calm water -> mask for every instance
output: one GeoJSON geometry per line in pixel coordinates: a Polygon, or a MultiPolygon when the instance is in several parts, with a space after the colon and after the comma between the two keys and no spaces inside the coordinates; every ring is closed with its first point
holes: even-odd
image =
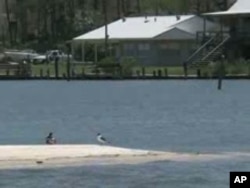
{"type": "MultiPolygon", "coordinates": [[[[223,91],[216,91],[217,81],[160,81],[92,82],[70,82],[58,81],[20,82],[0,82],[0,96],[1,100],[0,107],[0,144],[43,144],[44,137],[52,130],[60,143],[81,144],[96,143],[95,136],[97,132],[101,132],[115,145],[123,147],[184,152],[250,152],[250,138],[250,104],[249,100],[250,92],[249,81],[224,81],[223,91]]],[[[41,188],[51,186],[55,188],[106,187],[125,187],[167,187],[171,188],[212,187],[224,188],[228,187],[228,172],[234,170],[250,171],[250,158],[241,158],[233,160],[202,162],[171,162],[151,163],[142,165],[88,166],[73,168],[69,168],[34,170],[16,170],[0,171],[0,187],[13,188],[41,188]]]]}

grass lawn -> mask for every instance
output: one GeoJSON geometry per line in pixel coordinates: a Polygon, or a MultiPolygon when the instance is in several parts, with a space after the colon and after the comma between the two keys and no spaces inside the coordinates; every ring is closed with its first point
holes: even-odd
{"type": "MultiPolygon", "coordinates": [[[[44,76],[48,74],[47,73],[49,70],[50,75],[55,75],[55,64],[53,63],[49,63],[51,64],[40,64],[36,65],[32,64],[31,67],[31,71],[33,76],[40,76],[40,74],[42,71],[44,76]]],[[[90,72],[90,68],[87,68],[89,67],[84,65],[78,64],[76,65],[71,65],[71,69],[70,70],[72,74],[73,69],[75,74],[82,74],[83,70],[84,71],[90,72]]],[[[62,62],[58,63],[58,68],[59,76],[62,76],[67,74],[67,63],[60,63],[62,62]]]]}
{"type": "MultiPolygon", "coordinates": [[[[169,67],[165,66],[148,66],[143,68],[145,68],[145,74],[147,74],[152,75],[154,72],[155,71],[157,75],[158,71],[161,71],[164,76],[167,71],[168,76],[169,75],[175,75],[180,76],[184,75],[184,70],[182,66],[167,66],[169,67]]],[[[190,69],[188,71],[189,76],[190,75],[196,75],[197,71],[198,70],[190,69]]],[[[136,71],[142,72],[143,67],[134,67],[134,73],[138,72],[136,71]]]]}
{"type": "MultiPolygon", "coordinates": [[[[145,75],[154,75],[154,71],[157,76],[159,71],[161,71],[163,77],[164,76],[166,75],[166,73],[171,76],[183,76],[184,74],[184,70],[182,66],[168,66],[170,67],[162,66],[147,66],[145,67],[141,66],[137,66],[132,68],[132,71],[134,75],[138,75],[136,74],[142,75],[143,69],[145,70],[145,75]]],[[[227,75],[248,75],[250,72],[250,65],[241,63],[236,63],[234,64],[226,64],[225,67],[225,71],[227,75]]],[[[44,76],[45,76],[49,70],[49,72],[51,76],[55,75],[55,67],[53,63],[49,64],[47,64],[31,65],[31,69],[33,77],[34,75],[39,76],[42,71],[44,76]]],[[[86,74],[92,74],[95,70],[95,66],[93,65],[77,64],[72,64],[71,67],[71,74],[73,70],[75,74],[80,75],[84,72],[86,74]]],[[[199,67],[202,76],[215,76],[218,71],[218,64],[213,64],[215,65],[210,65],[199,67]]],[[[57,65],[59,65],[59,76],[62,76],[67,74],[67,64],[65,63],[61,63],[61,62],[57,65]]],[[[197,75],[197,69],[199,68],[188,68],[188,75],[197,75]]]]}
{"type": "MultiPolygon", "coordinates": [[[[145,69],[145,74],[148,75],[153,75],[154,70],[156,73],[157,74],[159,70],[161,70],[163,76],[165,75],[165,71],[167,71],[168,75],[184,75],[183,67],[170,67],[150,66],[148,67],[144,67],[145,69]]],[[[55,74],[55,68],[54,64],[42,64],[40,65],[32,65],[31,68],[33,77],[34,75],[39,76],[41,71],[43,72],[43,75],[47,75],[47,71],[49,71],[51,76],[55,74]]],[[[73,69],[75,73],[78,74],[82,74],[84,70],[85,75],[86,74],[90,74],[94,72],[95,68],[95,66],[79,64],[71,66],[71,72],[73,69]]],[[[67,73],[67,64],[65,63],[59,63],[59,75],[62,76],[62,75],[67,73]]],[[[143,67],[139,67],[138,66],[133,68],[133,73],[135,76],[138,71],[139,71],[141,76],[143,67]]],[[[194,71],[190,71],[189,74],[196,74],[196,72],[194,71]]]]}

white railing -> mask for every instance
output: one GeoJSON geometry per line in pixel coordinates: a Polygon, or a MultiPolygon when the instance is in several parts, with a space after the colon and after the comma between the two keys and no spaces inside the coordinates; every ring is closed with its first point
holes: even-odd
{"type": "Polygon", "coordinates": [[[214,50],[212,50],[205,56],[200,60],[203,61],[204,61],[215,52],[223,45],[226,43],[224,42],[227,42],[230,38],[229,34],[227,37],[223,39],[223,41],[218,44],[215,48],[212,49],[214,50]]]}

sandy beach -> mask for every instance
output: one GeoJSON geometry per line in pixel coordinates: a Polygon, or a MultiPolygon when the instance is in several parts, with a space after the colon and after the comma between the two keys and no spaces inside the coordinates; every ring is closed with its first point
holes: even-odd
{"type": "Polygon", "coordinates": [[[0,146],[0,169],[32,168],[43,168],[60,167],[69,166],[92,165],[124,164],[135,164],[151,162],[158,161],[200,161],[217,160],[229,157],[229,155],[188,153],[180,153],[157,151],[152,151],[132,149],[122,148],[109,146],[91,145],[32,145],[28,146],[0,146]]]}

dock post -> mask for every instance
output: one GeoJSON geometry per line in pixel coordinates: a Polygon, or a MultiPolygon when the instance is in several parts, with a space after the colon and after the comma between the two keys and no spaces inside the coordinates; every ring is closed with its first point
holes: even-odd
{"type": "Polygon", "coordinates": [[[188,76],[188,74],[187,63],[186,60],[183,64],[184,76],[186,80],[188,76]]]}
{"type": "Polygon", "coordinates": [[[142,76],[145,77],[145,67],[142,67],[142,76]]]}
{"type": "Polygon", "coordinates": [[[68,43],[66,44],[67,48],[67,81],[70,81],[71,77],[70,70],[70,59],[71,61],[70,56],[71,49],[70,46],[71,48],[70,43],[68,43]]]}
{"type": "Polygon", "coordinates": [[[154,79],[156,76],[156,71],[154,69],[153,74],[154,79]]]}
{"type": "Polygon", "coordinates": [[[43,69],[40,69],[40,78],[43,78],[43,69]]]}
{"type": "Polygon", "coordinates": [[[222,81],[224,74],[224,62],[225,56],[223,55],[222,54],[219,68],[218,84],[218,90],[221,90],[222,88],[222,81]]]}
{"type": "Polygon", "coordinates": [[[165,77],[168,77],[168,68],[166,68],[164,69],[165,77]]]}
{"type": "Polygon", "coordinates": [[[162,70],[160,68],[158,71],[158,77],[160,77],[161,79],[162,75],[162,70]]]}
{"type": "Polygon", "coordinates": [[[58,79],[58,63],[59,57],[56,56],[54,61],[55,69],[55,78],[58,79]]]}
{"type": "Polygon", "coordinates": [[[47,77],[49,80],[50,76],[50,69],[48,67],[47,72],[47,77]]]}
{"type": "Polygon", "coordinates": [[[197,77],[200,78],[201,76],[201,71],[199,67],[197,70],[197,77]]]}

